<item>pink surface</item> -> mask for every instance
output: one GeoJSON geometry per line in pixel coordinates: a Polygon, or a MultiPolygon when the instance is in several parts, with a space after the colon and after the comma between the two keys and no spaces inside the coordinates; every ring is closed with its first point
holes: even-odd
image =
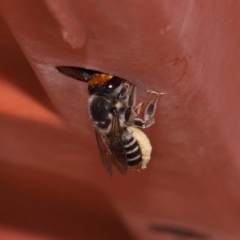
{"type": "Polygon", "coordinates": [[[240,14],[240,4],[236,1],[193,1],[189,0],[111,1],[61,0],[57,1],[1,0],[0,41],[0,192],[0,239],[174,239],[178,237],[198,239],[239,239],[240,235],[240,177],[240,123],[240,66],[240,34],[239,30],[240,14]],[[80,66],[105,72],[130,80],[139,87],[138,99],[146,98],[145,88],[168,93],[160,99],[156,115],[156,123],[146,131],[153,145],[153,156],[148,168],[140,173],[130,171],[124,178],[115,171],[114,177],[110,179],[102,167],[87,110],[87,85],[63,76],[54,69],[56,65],[80,66]]]}

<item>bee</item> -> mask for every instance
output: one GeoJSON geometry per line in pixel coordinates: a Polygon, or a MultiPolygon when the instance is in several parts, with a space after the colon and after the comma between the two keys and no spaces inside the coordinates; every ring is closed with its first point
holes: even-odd
{"type": "Polygon", "coordinates": [[[143,110],[143,103],[136,104],[136,86],[129,81],[119,77],[97,71],[77,67],[65,66],[56,66],[57,70],[61,73],[67,76],[84,82],[88,82],[88,93],[89,91],[88,108],[89,114],[95,129],[95,133],[99,150],[103,164],[109,175],[112,175],[112,166],[114,165],[121,174],[126,174],[129,167],[135,170],[141,170],[145,168],[150,159],[152,148],[148,138],[139,128],[146,128],[151,126],[154,122],[154,116],[160,93],[158,92],[148,90],[150,93],[155,95],[152,101],[149,102],[144,109],[144,117],[140,119],[139,115],[143,110]]]}

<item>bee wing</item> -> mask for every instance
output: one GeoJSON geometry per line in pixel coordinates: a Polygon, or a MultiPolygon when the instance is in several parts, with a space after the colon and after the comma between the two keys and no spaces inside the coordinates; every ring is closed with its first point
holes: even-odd
{"type": "Polygon", "coordinates": [[[89,82],[95,74],[101,73],[100,72],[92,70],[90,70],[82,68],[69,66],[56,66],[56,69],[61,73],[67,76],[75,79],[78,80],[85,82],[89,82]]]}
{"type": "Polygon", "coordinates": [[[110,151],[112,154],[112,161],[115,166],[121,174],[126,174],[128,168],[127,159],[126,153],[122,138],[123,134],[123,130],[120,126],[119,117],[115,115],[114,114],[112,121],[111,127],[108,138],[109,145],[110,151]]]}
{"type": "Polygon", "coordinates": [[[111,177],[112,174],[112,155],[108,146],[108,141],[105,135],[102,133],[96,128],[95,129],[96,138],[100,154],[101,158],[101,159],[106,170],[111,177]]]}
{"type": "Polygon", "coordinates": [[[112,175],[112,163],[116,167],[121,174],[126,174],[127,170],[128,167],[126,154],[124,146],[122,139],[122,130],[120,127],[119,123],[119,119],[117,116],[113,117],[112,123],[109,135],[107,136],[96,128],[95,131],[99,150],[103,164],[109,175],[112,175]]]}

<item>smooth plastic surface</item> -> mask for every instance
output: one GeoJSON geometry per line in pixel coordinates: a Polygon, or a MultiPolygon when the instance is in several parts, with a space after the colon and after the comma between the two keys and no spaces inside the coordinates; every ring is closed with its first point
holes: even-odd
{"type": "Polygon", "coordinates": [[[99,1],[82,0],[60,1],[1,0],[0,41],[0,222],[0,239],[160,239],[239,239],[240,235],[240,162],[240,113],[239,109],[240,95],[240,34],[239,30],[240,14],[240,3],[236,1],[149,0],[99,1]],[[87,85],[62,75],[54,69],[56,65],[79,66],[102,71],[128,79],[138,86],[138,100],[150,98],[145,92],[146,88],[166,93],[159,102],[154,125],[145,131],[153,145],[153,155],[147,169],[140,173],[131,171],[124,178],[115,171],[114,178],[109,178],[102,167],[95,140],[94,132],[87,111],[87,85]]]}

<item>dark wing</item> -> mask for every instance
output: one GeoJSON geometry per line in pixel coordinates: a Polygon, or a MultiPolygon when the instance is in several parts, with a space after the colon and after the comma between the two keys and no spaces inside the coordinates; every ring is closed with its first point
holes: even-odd
{"type": "Polygon", "coordinates": [[[123,130],[120,125],[119,118],[117,115],[114,115],[112,120],[111,127],[110,131],[108,136],[109,148],[112,154],[112,161],[115,166],[121,174],[125,174],[127,172],[128,166],[127,158],[125,149],[122,138],[123,134],[123,130]]]}
{"type": "Polygon", "coordinates": [[[95,74],[97,74],[102,73],[97,71],[91,70],[90,70],[78,67],[66,66],[56,66],[56,69],[61,73],[67,76],[75,79],[78,80],[85,82],[89,82],[95,74]]]}
{"type": "Polygon", "coordinates": [[[109,175],[112,175],[112,163],[116,167],[121,174],[126,174],[128,167],[126,154],[124,146],[122,139],[122,130],[119,123],[119,118],[115,115],[112,120],[112,122],[110,132],[107,136],[96,128],[95,130],[97,142],[98,144],[99,150],[103,164],[109,175]]]}
{"type": "Polygon", "coordinates": [[[111,177],[112,174],[112,155],[108,146],[108,141],[104,133],[100,132],[97,128],[95,128],[95,132],[98,146],[101,158],[104,166],[106,170],[111,177]]]}

